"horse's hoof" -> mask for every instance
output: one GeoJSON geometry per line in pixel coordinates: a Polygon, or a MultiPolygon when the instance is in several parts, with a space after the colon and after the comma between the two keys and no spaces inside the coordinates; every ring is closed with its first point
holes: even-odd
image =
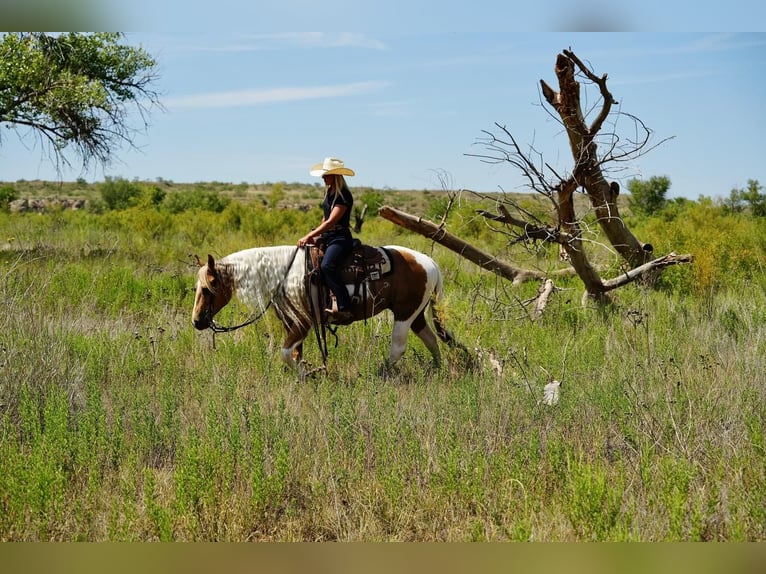
{"type": "Polygon", "coordinates": [[[326,366],[323,365],[315,368],[311,368],[309,363],[303,361],[299,364],[298,369],[299,381],[304,382],[313,377],[318,372],[326,371],[326,366]]]}
{"type": "Polygon", "coordinates": [[[377,372],[377,376],[386,380],[390,378],[394,374],[395,370],[395,366],[385,362],[378,368],[377,372]]]}

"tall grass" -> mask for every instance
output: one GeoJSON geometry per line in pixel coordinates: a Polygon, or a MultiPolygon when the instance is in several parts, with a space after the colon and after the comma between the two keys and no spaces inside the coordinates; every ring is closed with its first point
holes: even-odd
{"type": "MultiPolygon", "coordinates": [[[[214,540],[218,541],[605,540],[766,540],[766,389],[766,281],[759,251],[745,271],[715,272],[716,290],[695,292],[696,270],[673,270],[660,289],[622,288],[608,309],[581,308],[578,282],[564,282],[540,323],[530,323],[519,303],[535,293],[536,284],[513,289],[425,239],[400,233],[384,221],[371,221],[362,238],[372,243],[400,243],[433,253],[447,275],[445,309],[449,328],[475,353],[479,368],[469,368],[462,354],[445,349],[445,367],[431,371],[426,350],[414,336],[398,370],[386,380],[376,374],[389,345],[391,318],[384,316],[339,329],[337,348],[331,338],[327,370],[302,383],[279,362],[280,327],[271,315],[250,328],[215,337],[194,331],[190,323],[194,271],[188,255],[195,250],[220,254],[262,242],[294,242],[278,219],[255,226],[258,217],[277,217],[244,210],[247,229],[227,229],[227,213],[203,215],[215,231],[197,245],[189,245],[190,213],[173,214],[161,234],[150,217],[88,214],[2,216],[0,352],[0,540],[214,540]],[[540,403],[549,376],[563,381],[560,403],[552,407],[540,403]]],[[[321,360],[315,341],[308,339],[305,352],[316,367],[321,360]]]]}

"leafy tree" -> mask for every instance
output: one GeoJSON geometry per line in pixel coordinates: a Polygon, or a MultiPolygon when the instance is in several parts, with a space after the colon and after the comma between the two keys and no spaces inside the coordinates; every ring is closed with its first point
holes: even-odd
{"type": "Polygon", "coordinates": [[[123,144],[132,145],[136,131],[129,126],[128,112],[135,108],[145,127],[149,108],[159,105],[158,94],[149,87],[157,78],[155,60],[143,49],[120,44],[124,36],[119,33],[76,33],[52,34],[37,32],[11,32],[0,36],[0,123],[9,124],[22,139],[30,136],[38,138],[58,167],[70,164],[64,150],[73,148],[85,167],[94,160],[103,164],[109,163],[115,150],[123,144]]]}
{"type": "Polygon", "coordinates": [[[277,209],[279,202],[283,200],[286,196],[283,182],[278,182],[273,185],[271,190],[268,195],[268,204],[271,209],[277,209]]]}
{"type": "Polygon", "coordinates": [[[99,184],[99,190],[102,199],[109,210],[119,210],[128,208],[136,204],[141,193],[141,187],[137,183],[129,181],[123,178],[115,178],[107,177],[103,183],[99,184]]]}
{"type": "Polygon", "coordinates": [[[228,197],[221,195],[214,191],[208,191],[198,188],[191,191],[184,191],[172,192],[166,197],[163,205],[169,212],[175,214],[192,209],[220,213],[226,208],[230,201],[228,197]]]}
{"type": "Polygon", "coordinates": [[[654,176],[647,180],[631,179],[627,185],[631,195],[628,201],[628,203],[633,212],[640,215],[653,215],[660,211],[666,204],[666,195],[670,187],[671,183],[668,177],[664,176],[654,176]]]}
{"type": "Polygon", "coordinates": [[[361,193],[357,202],[361,206],[367,205],[369,210],[371,210],[370,215],[374,217],[377,213],[378,208],[385,204],[385,200],[383,194],[380,192],[370,188],[366,188],[361,193]]]}
{"type": "Polygon", "coordinates": [[[14,186],[10,185],[4,185],[0,187],[0,211],[8,211],[10,203],[18,198],[18,193],[14,186]]]}
{"type": "Polygon", "coordinates": [[[762,217],[766,216],[766,194],[760,192],[763,188],[758,181],[749,179],[747,189],[732,189],[728,199],[724,201],[725,208],[731,212],[742,212],[749,206],[751,215],[758,217],[762,217]]]}

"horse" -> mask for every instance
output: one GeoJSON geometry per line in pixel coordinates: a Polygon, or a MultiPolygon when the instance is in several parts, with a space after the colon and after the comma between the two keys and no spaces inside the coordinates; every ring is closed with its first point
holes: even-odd
{"type": "MultiPolygon", "coordinates": [[[[300,369],[303,359],[303,342],[320,319],[312,308],[309,293],[311,287],[307,277],[307,264],[311,262],[306,249],[288,245],[251,248],[232,253],[218,260],[209,254],[205,264],[197,257],[198,271],[191,324],[198,330],[208,329],[231,330],[217,326],[212,318],[235,297],[249,307],[260,311],[260,317],[271,307],[287,332],[281,348],[281,358],[288,366],[300,369]]],[[[390,245],[381,248],[390,260],[390,270],[366,279],[366,297],[354,299],[352,322],[364,320],[389,309],[393,314],[394,324],[388,357],[381,370],[385,372],[399,360],[405,351],[409,330],[413,331],[430,352],[433,366],[438,368],[442,362],[437,338],[450,347],[460,346],[443,324],[438,306],[443,290],[443,276],[436,262],[427,255],[405,247],[390,245]],[[425,313],[429,303],[436,335],[426,320],[425,313]]],[[[350,293],[354,286],[347,284],[350,293]]]]}

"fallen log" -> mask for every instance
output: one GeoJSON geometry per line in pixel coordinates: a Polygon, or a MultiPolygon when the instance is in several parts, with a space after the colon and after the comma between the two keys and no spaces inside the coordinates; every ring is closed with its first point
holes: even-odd
{"type": "Polygon", "coordinates": [[[518,268],[500,260],[494,256],[481,250],[445,230],[443,225],[437,225],[432,222],[396,209],[392,207],[383,205],[378,211],[379,215],[400,226],[420,234],[450,249],[486,270],[493,272],[517,284],[530,279],[545,279],[547,274],[540,271],[518,268]]]}

